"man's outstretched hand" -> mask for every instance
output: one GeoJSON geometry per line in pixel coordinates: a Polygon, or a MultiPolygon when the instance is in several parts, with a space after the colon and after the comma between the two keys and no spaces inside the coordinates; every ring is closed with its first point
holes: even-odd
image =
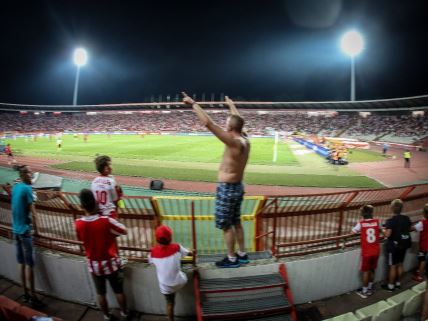
{"type": "Polygon", "coordinates": [[[234,107],[234,103],[232,99],[231,99],[227,96],[225,96],[225,103],[229,105],[230,107],[231,103],[234,107]]]}
{"type": "Polygon", "coordinates": [[[193,99],[184,92],[182,92],[183,98],[183,103],[190,105],[192,105],[196,102],[193,99]]]}

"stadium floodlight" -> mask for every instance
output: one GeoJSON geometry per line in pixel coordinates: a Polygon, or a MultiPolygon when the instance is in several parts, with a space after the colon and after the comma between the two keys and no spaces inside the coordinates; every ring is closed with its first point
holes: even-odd
{"type": "Polygon", "coordinates": [[[82,48],[76,48],[73,55],[73,60],[77,68],[76,69],[76,73],[74,90],[73,99],[73,105],[75,106],[77,103],[78,87],[80,72],[80,67],[84,66],[87,63],[88,57],[86,50],[82,48]]]}
{"type": "Polygon", "coordinates": [[[345,33],[342,37],[340,43],[342,51],[346,53],[351,59],[351,87],[350,100],[355,102],[355,57],[363,51],[364,47],[364,40],[361,34],[355,30],[352,30],[345,33]]]}
{"type": "Polygon", "coordinates": [[[86,64],[87,60],[87,53],[85,49],[81,48],[77,48],[76,50],[75,48],[73,59],[74,57],[74,62],[76,66],[80,67],[86,64]]]}

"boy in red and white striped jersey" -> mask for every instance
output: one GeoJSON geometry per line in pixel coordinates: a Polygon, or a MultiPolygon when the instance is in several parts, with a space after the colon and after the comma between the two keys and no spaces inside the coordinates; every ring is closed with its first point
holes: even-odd
{"type": "Polygon", "coordinates": [[[370,205],[366,205],[361,208],[360,212],[363,219],[352,229],[352,233],[360,234],[361,244],[361,270],[363,277],[363,287],[356,293],[363,298],[366,298],[372,294],[372,289],[375,271],[377,267],[378,260],[380,253],[380,223],[378,219],[374,219],[373,216],[374,208],[370,205]]]}
{"type": "Polygon", "coordinates": [[[116,184],[114,177],[110,174],[112,173],[111,158],[105,155],[103,156],[98,156],[95,160],[96,169],[101,174],[93,180],[91,185],[91,189],[97,201],[98,206],[102,213],[102,215],[109,216],[116,218],[118,217],[117,212],[117,208],[121,201],[122,194],[122,190],[120,186],[116,184]]]}
{"type": "Polygon", "coordinates": [[[91,190],[87,189],[82,189],[79,195],[82,208],[85,210],[85,216],[75,221],[75,227],[78,239],[82,241],[85,249],[88,262],[88,268],[92,276],[97,293],[97,300],[104,314],[104,319],[109,321],[112,316],[109,313],[108,304],[106,298],[106,281],[108,280],[115,294],[121,310],[121,316],[127,319],[126,304],[126,299],[123,290],[123,277],[121,261],[118,254],[118,249],[115,237],[128,234],[125,226],[109,216],[100,215],[97,203],[91,190]]]}

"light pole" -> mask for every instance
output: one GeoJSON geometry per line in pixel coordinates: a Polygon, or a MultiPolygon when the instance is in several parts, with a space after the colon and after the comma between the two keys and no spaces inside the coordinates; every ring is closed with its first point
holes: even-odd
{"type": "Polygon", "coordinates": [[[74,89],[73,100],[73,104],[75,107],[77,103],[78,89],[80,71],[80,67],[85,65],[88,59],[86,50],[82,48],[76,48],[73,55],[73,60],[77,68],[76,71],[75,84],[74,89]]]}
{"type": "Polygon", "coordinates": [[[361,53],[364,48],[364,40],[361,34],[354,30],[351,30],[344,34],[341,39],[341,48],[346,54],[350,56],[351,60],[351,77],[350,100],[355,101],[356,94],[355,93],[355,57],[360,53],[361,53]]]}

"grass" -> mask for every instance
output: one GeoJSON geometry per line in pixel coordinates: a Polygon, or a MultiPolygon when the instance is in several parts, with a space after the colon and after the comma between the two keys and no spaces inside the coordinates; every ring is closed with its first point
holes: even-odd
{"type": "MultiPolygon", "coordinates": [[[[114,173],[118,175],[196,181],[213,182],[217,180],[218,167],[224,147],[214,136],[155,136],[148,135],[143,138],[136,135],[113,135],[110,139],[105,135],[91,135],[88,142],[84,143],[82,139],[75,140],[71,135],[63,135],[63,147],[61,151],[57,151],[55,144],[57,140],[44,137],[38,138],[37,142],[27,141],[21,138],[16,140],[8,140],[17,154],[42,158],[64,160],[63,164],[54,165],[54,167],[70,170],[90,172],[94,171],[93,159],[96,154],[107,154],[112,157],[114,173]]],[[[278,159],[277,163],[272,163],[273,145],[273,138],[252,138],[249,164],[246,169],[245,182],[251,184],[316,187],[345,187],[356,188],[365,187],[370,188],[383,187],[377,181],[358,174],[347,166],[337,166],[329,164],[321,157],[313,153],[307,151],[305,147],[295,143],[285,144],[281,142],[278,146],[278,159]]],[[[380,154],[363,150],[354,150],[351,156],[351,162],[376,161],[384,159],[380,154]]]]}
{"type": "Polygon", "coordinates": [[[368,150],[362,150],[354,149],[356,150],[351,150],[351,152],[348,157],[348,161],[351,163],[370,162],[380,161],[384,161],[385,157],[381,154],[380,153],[368,150]]]}
{"type": "MultiPolygon", "coordinates": [[[[72,135],[63,135],[63,149],[59,153],[56,148],[56,139],[50,140],[46,137],[41,137],[35,142],[19,139],[6,141],[11,143],[13,149],[18,150],[24,155],[33,156],[45,155],[53,158],[60,156],[87,156],[92,157],[96,154],[107,154],[113,158],[166,161],[171,160],[185,162],[219,163],[224,149],[224,145],[212,136],[173,136],[147,135],[143,138],[137,135],[112,135],[111,139],[104,135],[91,135],[85,144],[82,139],[75,140],[72,135]]],[[[250,164],[269,165],[273,164],[272,159],[274,140],[269,138],[252,139],[251,153],[249,161],[250,164]]],[[[278,162],[284,165],[297,165],[298,163],[287,144],[280,144],[278,152],[278,162]]]]}
{"type": "MultiPolygon", "coordinates": [[[[245,183],[249,184],[264,185],[293,186],[316,187],[322,186],[323,187],[372,187],[370,188],[382,187],[381,184],[365,176],[348,176],[326,175],[293,174],[285,173],[269,173],[247,172],[245,176],[245,183]]],[[[139,166],[116,164],[114,166],[114,174],[119,175],[145,177],[192,181],[217,182],[217,171],[213,170],[184,168],[179,169],[167,167],[145,166],[139,166]]],[[[63,169],[77,171],[94,172],[94,166],[92,162],[70,162],[66,163],[54,165],[52,167],[63,169]]]]}

